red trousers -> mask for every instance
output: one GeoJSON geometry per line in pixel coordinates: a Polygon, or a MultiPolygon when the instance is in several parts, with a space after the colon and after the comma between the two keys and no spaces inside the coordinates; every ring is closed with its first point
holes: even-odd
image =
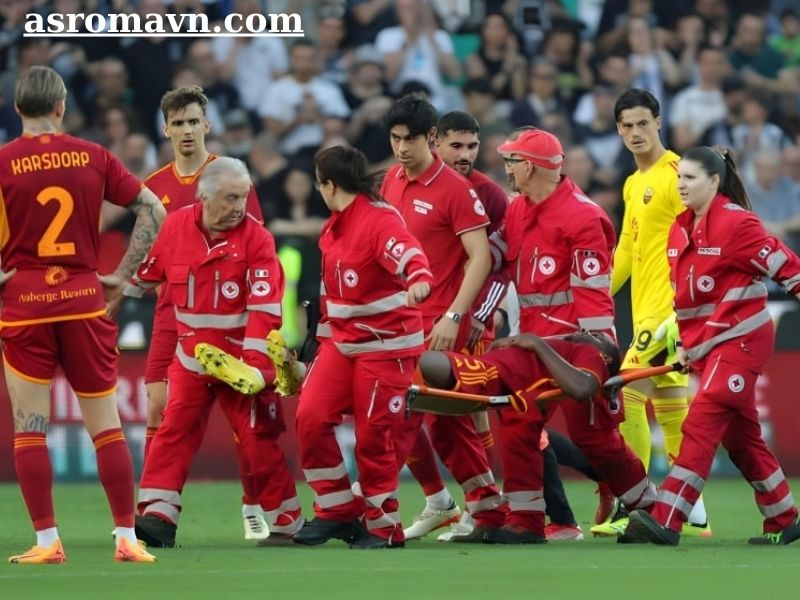
{"type": "Polygon", "coordinates": [[[755,387],[762,367],[773,347],[774,337],[771,322],[750,335],[732,340],[714,349],[703,361],[691,366],[702,373],[698,393],[691,403],[688,414],[682,426],[683,438],[678,456],[667,478],[659,489],[652,515],[661,523],[676,531],[680,531],[705,485],[718,445],[722,442],[731,459],[754,490],[756,504],[764,517],[763,532],[777,532],[794,522],[799,514],[788,484],[776,459],[763,440],[755,403],[755,387]]]}
{"type": "Polygon", "coordinates": [[[223,383],[215,383],[208,377],[195,374],[173,362],[168,373],[168,400],[163,421],[154,438],[141,478],[138,505],[139,514],[154,514],[176,524],[182,507],[180,495],[185,484],[193,457],[203,440],[213,402],[218,401],[234,432],[235,438],[250,478],[270,483],[258,492],[259,501],[267,512],[281,511],[288,507],[296,508],[297,502],[295,486],[284,457],[276,441],[285,428],[280,401],[273,395],[243,396],[223,383]]]}
{"type": "MultiPolygon", "coordinates": [[[[612,412],[603,397],[590,402],[582,403],[568,399],[549,404],[543,413],[532,400],[526,413],[519,413],[510,408],[501,410],[499,432],[501,457],[504,476],[503,495],[508,504],[508,513],[505,520],[505,525],[520,527],[544,536],[545,506],[543,491],[543,456],[540,445],[543,427],[558,405],[562,408],[570,437],[586,456],[592,466],[626,506],[633,509],[650,506],[655,498],[655,487],[648,478],[641,462],[625,443],[618,430],[619,414],[612,412]]],[[[501,395],[525,388],[530,384],[530,352],[516,348],[509,348],[490,352],[480,357],[487,374],[485,383],[472,385],[461,382],[460,391],[490,395],[501,395]]]]}
{"type": "Polygon", "coordinates": [[[377,358],[366,355],[351,357],[341,354],[332,343],[323,343],[306,376],[299,399],[296,421],[304,477],[315,493],[314,511],[319,518],[342,521],[364,518],[366,528],[373,534],[396,543],[404,541],[397,496],[398,472],[395,452],[394,435],[405,417],[405,393],[411,382],[418,357],[390,358],[377,358]],[[334,427],[342,423],[342,415],[352,412],[356,439],[355,454],[363,500],[354,496],[341,451],[334,434],[334,427]]]}

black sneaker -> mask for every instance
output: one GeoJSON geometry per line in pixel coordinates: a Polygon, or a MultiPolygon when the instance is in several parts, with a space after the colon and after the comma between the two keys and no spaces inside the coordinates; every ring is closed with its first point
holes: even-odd
{"type": "Polygon", "coordinates": [[[483,540],[484,543],[493,544],[542,544],[547,543],[546,538],[531,531],[519,527],[511,526],[505,526],[500,528],[488,530],[483,540]]]}
{"type": "Polygon", "coordinates": [[[496,528],[475,526],[470,534],[457,535],[453,535],[449,541],[453,543],[488,543],[487,538],[491,533],[499,530],[501,528],[496,528]]]}
{"type": "Polygon", "coordinates": [[[753,545],[787,545],[799,539],[800,539],[800,518],[791,525],[776,533],[763,533],[762,535],[749,538],[748,544],[753,545]]]}
{"type": "Polygon", "coordinates": [[[135,534],[138,539],[145,542],[148,547],[154,547],[171,548],[175,547],[175,541],[177,526],[154,515],[149,515],[136,515],[135,520],[135,534]]]}
{"type": "Polygon", "coordinates": [[[352,549],[366,550],[375,549],[390,549],[403,548],[405,545],[404,541],[397,542],[393,542],[391,538],[388,539],[382,538],[373,534],[368,533],[363,535],[348,546],[352,549]]]}
{"type": "Polygon", "coordinates": [[[364,532],[362,527],[357,520],[345,521],[337,521],[317,517],[305,523],[303,527],[294,535],[293,542],[304,545],[318,545],[323,544],[332,539],[339,539],[348,543],[352,543],[363,536],[364,532]]]}
{"type": "Polygon", "coordinates": [[[648,511],[639,509],[630,513],[628,526],[625,531],[624,535],[626,539],[623,543],[638,543],[647,542],[659,545],[678,546],[680,539],[680,533],[664,526],[657,522],[648,511]]]}

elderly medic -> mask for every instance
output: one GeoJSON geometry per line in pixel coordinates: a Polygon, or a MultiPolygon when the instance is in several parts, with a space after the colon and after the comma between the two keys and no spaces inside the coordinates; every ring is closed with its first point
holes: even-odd
{"type": "Polygon", "coordinates": [[[126,295],[135,295],[166,281],[170,284],[178,329],[178,343],[169,372],[168,402],[163,422],[156,435],[141,478],[136,526],[140,538],[155,546],[173,546],[181,507],[181,494],[193,456],[202,442],[213,401],[218,401],[240,443],[241,451],[263,478],[270,480],[271,503],[277,510],[290,505],[297,510],[294,483],[275,438],[285,429],[280,404],[275,394],[258,392],[273,381],[276,372],[266,352],[266,336],[281,325],[281,298],[284,282],[272,235],[245,210],[250,184],[249,174],[243,162],[223,156],[207,165],[199,179],[197,195],[200,201],[170,214],[148,257],[139,268],[126,295]],[[239,357],[244,361],[228,364],[218,356],[211,356],[218,370],[212,377],[196,358],[196,350],[209,344],[221,351],[221,355],[239,357]]]}

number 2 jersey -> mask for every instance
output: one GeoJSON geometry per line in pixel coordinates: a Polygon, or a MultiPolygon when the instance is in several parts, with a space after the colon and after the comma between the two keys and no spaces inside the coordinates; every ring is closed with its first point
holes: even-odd
{"type": "Polygon", "coordinates": [[[100,241],[99,233],[102,203],[104,199],[120,206],[127,206],[135,200],[141,189],[141,182],[127,170],[119,160],[103,147],[68,135],[47,133],[36,135],[26,134],[0,148],[0,268],[6,272],[17,268],[16,274],[3,286],[0,325],[7,327],[94,317],[105,314],[105,303],[102,288],[97,277],[97,263],[100,241]]]}

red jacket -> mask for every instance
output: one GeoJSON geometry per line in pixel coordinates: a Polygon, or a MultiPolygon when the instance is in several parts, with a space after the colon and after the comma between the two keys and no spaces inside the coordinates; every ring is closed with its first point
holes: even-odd
{"type": "Polygon", "coordinates": [[[194,358],[194,346],[201,342],[211,343],[261,370],[268,383],[274,378],[274,369],[266,354],[265,339],[270,330],[281,327],[281,302],[284,286],[283,273],[276,254],[274,239],[259,221],[249,215],[235,228],[210,241],[202,227],[202,203],[197,203],[174,212],[168,216],[148,256],[131,281],[142,291],[165,281],[169,282],[176,316],[179,341],[175,357],[185,369],[200,374],[205,373],[194,358]]]}
{"type": "Polygon", "coordinates": [[[544,336],[570,333],[580,329],[605,331],[613,336],[614,303],[610,294],[610,275],[615,237],[613,226],[602,208],[595,204],[568,178],[564,177],[554,192],[542,202],[536,204],[523,195],[517,196],[509,207],[503,227],[491,237],[494,272],[503,269],[515,284],[520,302],[520,330],[544,336]]]}
{"type": "Polygon", "coordinates": [[[675,290],[674,303],[682,342],[691,360],[699,360],[721,343],[750,333],[772,321],[766,306],[768,292],[762,278],[771,277],[793,295],[800,292],[800,259],[779,240],[767,232],[756,215],[731,202],[728,197],[718,194],[706,214],[693,229],[694,211],[688,210],[678,216],[670,231],[668,242],[668,259],[670,264],[672,285],[675,290]]]}
{"type": "Polygon", "coordinates": [[[397,356],[421,354],[424,342],[421,308],[407,306],[407,287],[418,282],[434,282],[428,262],[419,242],[409,232],[397,211],[388,204],[369,200],[366,196],[360,195],[342,212],[334,212],[323,228],[319,243],[322,254],[323,313],[329,325],[334,344],[345,355],[358,355],[366,353],[397,356]]]}

